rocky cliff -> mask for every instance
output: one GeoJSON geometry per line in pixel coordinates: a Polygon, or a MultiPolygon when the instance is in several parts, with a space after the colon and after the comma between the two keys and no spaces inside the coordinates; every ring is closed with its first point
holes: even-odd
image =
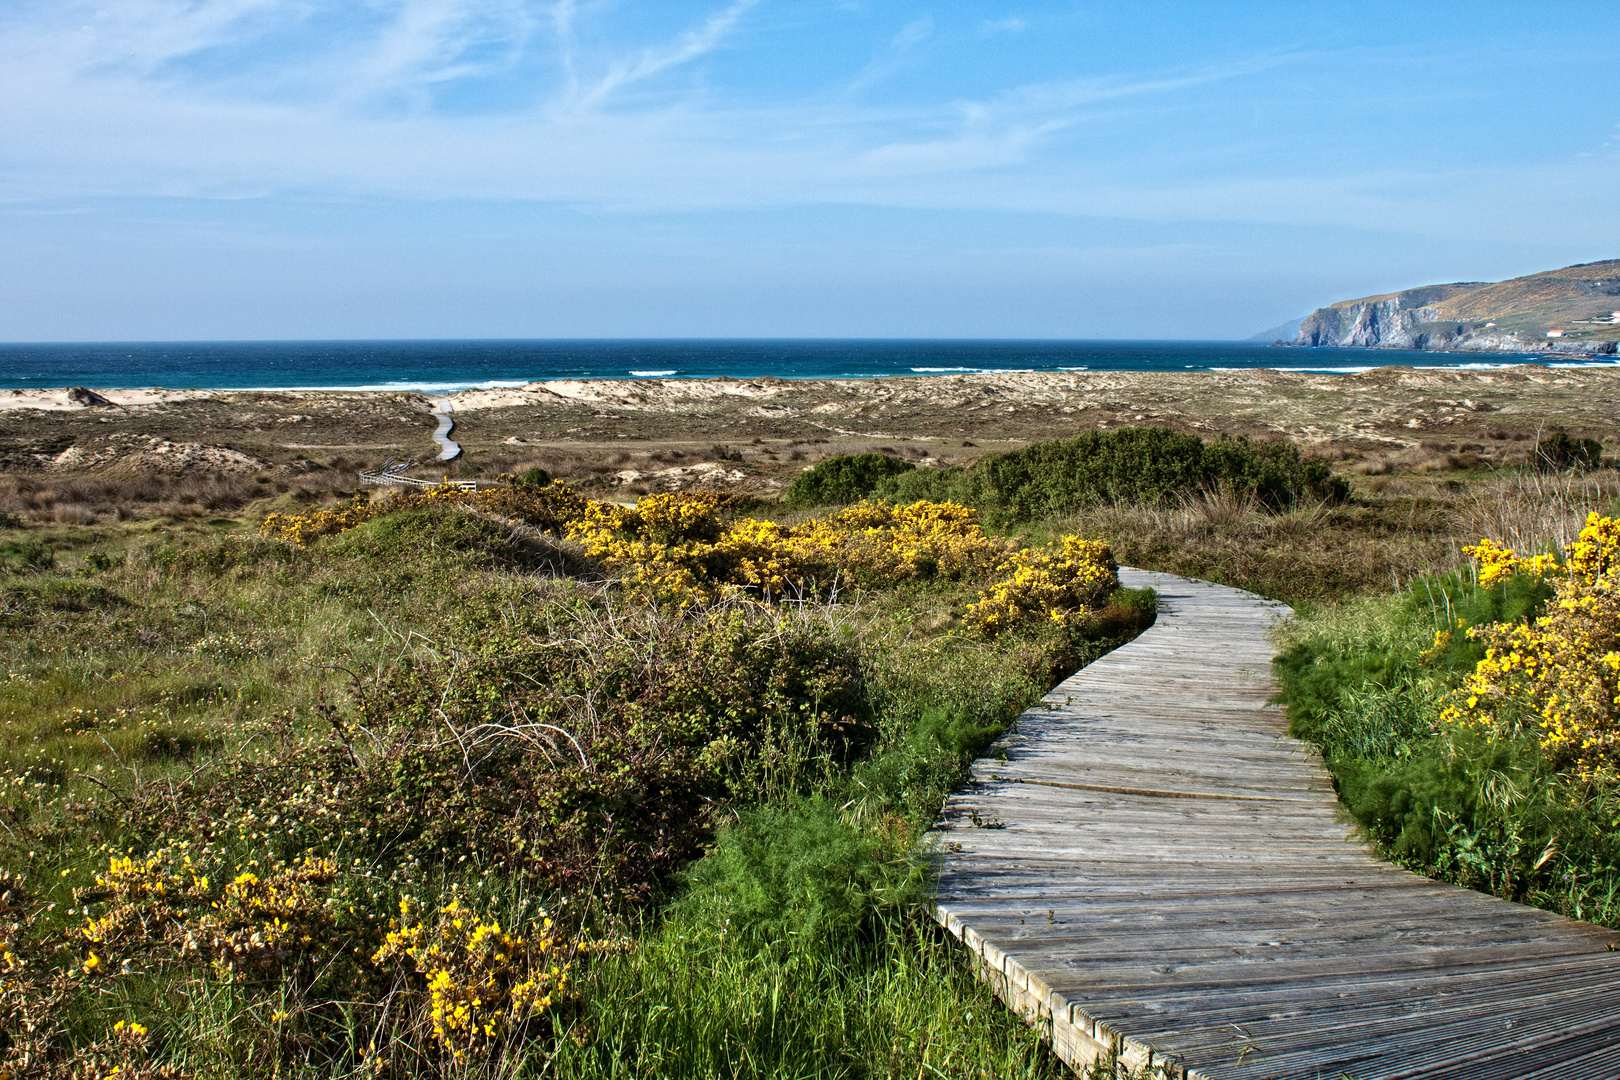
{"type": "Polygon", "coordinates": [[[1430,286],[1336,303],[1315,311],[1302,322],[1292,344],[1299,346],[1592,355],[1614,355],[1620,340],[1620,259],[1570,267],[1500,282],[1465,282],[1430,286]]]}

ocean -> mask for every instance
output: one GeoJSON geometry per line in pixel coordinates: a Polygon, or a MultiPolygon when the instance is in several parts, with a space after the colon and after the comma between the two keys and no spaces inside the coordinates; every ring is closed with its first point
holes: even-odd
{"type": "Polygon", "coordinates": [[[900,376],[972,372],[1073,371],[1202,371],[1267,368],[1305,372],[1351,373],[1389,365],[1430,368],[1493,368],[1533,362],[1557,366],[1614,366],[1614,361],[1554,361],[1537,356],[1491,356],[1387,350],[1279,348],[1251,342],[947,340],[722,340],[497,340],[0,344],[0,389],[84,387],[90,388],[408,390],[445,393],[467,388],[512,386],[547,379],[735,377],[828,378],[900,376]]]}

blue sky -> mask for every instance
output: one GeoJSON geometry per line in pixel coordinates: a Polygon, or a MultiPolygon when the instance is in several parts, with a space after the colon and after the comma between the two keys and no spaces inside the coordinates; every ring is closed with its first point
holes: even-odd
{"type": "Polygon", "coordinates": [[[633,336],[1241,338],[1333,300],[1437,281],[1491,279],[1620,254],[1620,5],[1603,3],[1465,4],[878,3],[855,0],[9,0],[0,7],[0,340],[633,336]]]}

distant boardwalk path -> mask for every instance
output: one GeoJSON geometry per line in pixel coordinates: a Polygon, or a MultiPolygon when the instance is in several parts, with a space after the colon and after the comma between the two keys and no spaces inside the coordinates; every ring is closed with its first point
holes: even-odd
{"type": "Polygon", "coordinates": [[[1340,818],[1329,779],[1307,746],[1284,736],[1284,718],[1265,703],[1275,691],[1267,629],[1282,608],[1249,593],[1161,574],[1122,570],[1125,584],[1158,588],[1165,604],[1154,628],[1056,687],[973,770],[970,783],[946,805],[937,916],[983,958],[1003,1000],[1026,1014],[1050,1018],[1054,1043],[1063,1059],[1080,1066],[1121,1042],[1124,1063],[1171,1076],[1226,1078],[1424,1078],[1604,1080],[1620,1077],[1620,964],[1620,934],[1420,877],[1374,859],[1340,818]]]}
{"type": "Polygon", "coordinates": [[[437,460],[442,461],[452,461],[462,453],[460,445],[449,437],[456,423],[451,415],[454,409],[454,402],[449,399],[442,399],[435,404],[430,414],[438,421],[438,425],[432,437],[442,448],[437,460]]]}

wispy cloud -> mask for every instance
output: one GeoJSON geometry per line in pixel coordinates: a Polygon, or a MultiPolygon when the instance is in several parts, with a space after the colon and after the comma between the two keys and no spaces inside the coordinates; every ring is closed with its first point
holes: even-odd
{"type": "Polygon", "coordinates": [[[556,0],[549,12],[556,41],[559,61],[563,77],[565,95],[570,99],[577,97],[579,82],[575,58],[576,43],[574,33],[574,22],[577,11],[577,3],[573,0],[556,0]]]}
{"type": "Polygon", "coordinates": [[[756,5],[757,0],[735,0],[728,8],[711,16],[700,26],[683,32],[674,41],[664,45],[642,48],[634,58],[613,64],[605,75],[579,97],[576,104],[585,107],[596,105],[618,90],[689,62],[715,50],[734,28],[745,12],[756,5]]]}
{"type": "MultiPolygon", "coordinates": [[[[1322,166],[1287,137],[1274,136],[1263,167],[1241,141],[1250,130],[1227,113],[1270,106],[1255,80],[1306,77],[1324,65],[1321,55],[1234,50],[1175,67],[1123,63],[1032,66],[1032,35],[987,40],[981,18],[889,22],[877,6],[838,15],[860,25],[879,44],[853,81],[775,80],[773,61],[801,74],[849,64],[852,38],[838,38],[837,55],[818,53],[797,38],[803,16],[751,0],[671,0],[653,16],[602,0],[123,0],[17,0],[0,11],[0,199],[114,195],[237,197],[290,192],[347,197],[543,200],[646,209],[851,203],[889,205],[1284,220],[1389,214],[1388,208],[1447,197],[1425,162],[1322,166]],[[1408,175],[1411,191],[1398,191],[1385,175],[1408,175]],[[1226,125],[1218,139],[1204,130],[1209,119],[1226,125]],[[975,63],[1009,49],[999,67],[975,63]],[[774,55],[755,54],[772,31],[774,55]]],[[[1011,36],[1011,17],[993,28],[1011,36]]]]}
{"type": "Polygon", "coordinates": [[[932,17],[923,17],[907,23],[895,34],[884,51],[868,63],[844,88],[845,96],[853,96],[890,77],[902,67],[908,54],[914,47],[928,39],[934,32],[935,25],[932,17]]]}
{"type": "Polygon", "coordinates": [[[1024,84],[985,98],[951,102],[949,115],[940,115],[924,136],[896,139],[871,148],[862,157],[876,171],[895,175],[1003,167],[1026,161],[1035,150],[1054,137],[1085,124],[1089,110],[1134,99],[1160,97],[1213,83],[1244,77],[1281,62],[1281,58],[1265,58],[1194,70],[1112,78],[1091,78],[1024,84]]]}
{"type": "Polygon", "coordinates": [[[397,0],[392,18],[384,24],[352,75],[361,96],[429,88],[452,81],[484,77],[511,68],[520,57],[540,22],[521,0],[397,0]]]}

